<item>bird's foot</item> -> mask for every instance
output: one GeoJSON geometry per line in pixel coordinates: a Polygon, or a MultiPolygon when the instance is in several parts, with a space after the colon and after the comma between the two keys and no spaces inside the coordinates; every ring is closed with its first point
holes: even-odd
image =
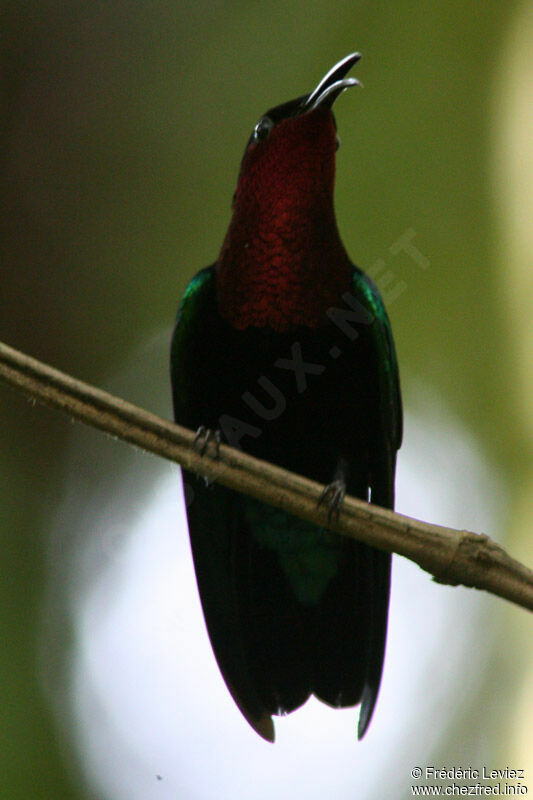
{"type": "MultiPolygon", "coordinates": [[[[193,445],[194,449],[203,457],[208,452],[208,448],[212,445],[212,451],[208,454],[214,459],[218,459],[220,455],[221,434],[220,430],[214,430],[202,425],[197,429],[193,445]]],[[[212,482],[213,478],[203,473],[198,473],[199,477],[202,477],[207,487],[212,482]]]]}
{"type": "Polygon", "coordinates": [[[325,487],[318,501],[318,507],[326,503],[328,507],[328,522],[332,522],[338,520],[344,497],[346,493],[346,482],[342,479],[337,479],[325,487]]]}
{"type": "Polygon", "coordinates": [[[220,430],[216,430],[210,429],[202,425],[197,429],[193,446],[198,451],[201,456],[205,455],[210,444],[214,445],[214,453],[210,454],[215,458],[218,458],[220,454],[221,434],[220,430]]]}

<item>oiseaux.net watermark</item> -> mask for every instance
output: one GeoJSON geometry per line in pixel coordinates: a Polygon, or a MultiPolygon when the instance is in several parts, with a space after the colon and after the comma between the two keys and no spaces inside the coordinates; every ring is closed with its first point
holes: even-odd
{"type": "MultiPolygon", "coordinates": [[[[272,364],[274,380],[263,374],[257,378],[256,385],[251,387],[240,396],[247,419],[225,413],[223,408],[218,420],[216,437],[211,436],[211,432],[202,426],[198,432],[202,431],[201,452],[208,452],[209,441],[218,442],[223,441],[234,448],[247,450],[242,439],[256,439],[262,435],[266,425],[278,419],[287,409],[287,399],[275,381],[280,372],[293,372],[297,394],[301,394],[324,373],[327,375],[328,366],[342,355],[342,346],[337,344],[331,347],[328,353],[329,362],[316,363],[309,360],[303,351],[301,341],[294,341],[284,357],[280,357],[272,364]],[[250,420],[249,411],[254,414],[250,420]]],[[[399,278],[390,265],[390,261],[402,254],[407,256],[414,265],[422,270],[427,270],[431,262],[415,243],[417,234],[414,228],[407,228],[389,247],[385,257],[377,258],[367,270],[367,274],[376,284],[383,300],[389,308],[408,288],[407,283],[399,278]]],[[[328,309],[327,314],[330,321],[346,338],[346,345],[358,338],[362,328],[374,324],[374,317],[355,295],[348,291],[342,295],[342,306],[328,309]]],[[[196,496],[193,486],[187,481],[184,486],[186,505],[190,506],[196,496]]],[[[215,443],[214,454],[218,450],[215,443]]]]}
{"type": "Polygon", "coordinates": [[[411,785],[411,796],[429,797],[498,796],[523,796],[529,794],[524,769],[512,768],[508,766],[501,768],[490,768],[484,765],[479,767],[442,767],[430,766],[422,767],[416,766],[411,769],[411,778],[417,782],[411,785]]]}

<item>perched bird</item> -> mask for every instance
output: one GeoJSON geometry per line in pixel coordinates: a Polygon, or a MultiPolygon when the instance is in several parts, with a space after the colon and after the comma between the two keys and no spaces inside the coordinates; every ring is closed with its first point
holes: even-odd
{"type": "MultiPolygon", "coordinates": [[[[339,511],[345,492],[388,508],[393,508],[396,453],[402,439],[402,415],[397,364],[388,316],[375,284],[349,259],[338,233],[333,204],[335,158],[338,142],[332,106],[338,95],[359,82],[345,76],[360,57],[356,52],[334,66],[311,93],[271,109],[259,119],[247,143],[233,200],[231,221],[217,261],[196,274],[187,287],[178,314],[170,355],[175,421],[197,430],[200,448],[221,441],[327,485],[324,498],[332,515],[339,511]]],[[[194,486],[194,498],[187,510],[193,556],[203,610],[213,650],[229,691],[248,722],[264,738],[274,742],[273,715],[283,715],[301,706],[312,694],[332,707],[361,706],[358,729],[360,739],[369,726],[380,684],[385,647],[390,583],[390,555],[301,520],[240,493],[203,481],[184,471],[184,481],[194,486]]]]}

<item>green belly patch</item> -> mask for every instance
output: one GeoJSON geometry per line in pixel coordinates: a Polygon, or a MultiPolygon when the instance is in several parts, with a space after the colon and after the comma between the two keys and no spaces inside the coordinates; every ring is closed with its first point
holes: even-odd
{"type": "Polygon", "coordinates": [[[336,534],[255,500],[247,498],[244,516],[255,541],[261,546],[277,552],[282,569],[299,601],[306,604],[317,604],[330,582],[337,575],[341,548],[341,542],[336,534]]]}

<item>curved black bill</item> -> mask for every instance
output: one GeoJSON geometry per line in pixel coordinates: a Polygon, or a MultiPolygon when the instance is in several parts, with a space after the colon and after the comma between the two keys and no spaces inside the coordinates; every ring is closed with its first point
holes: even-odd
{"type": "Polygon", "coordinates": [[[305,113],[321,106],[326,106],[330,107],[338,96],[346,89],[356,85],[361,85],[357,79],[345,77],[354,64],[362,57],[359,53],[352,53],[334,65],[305,100],[302,107],[302,112],[305,113]]]}

